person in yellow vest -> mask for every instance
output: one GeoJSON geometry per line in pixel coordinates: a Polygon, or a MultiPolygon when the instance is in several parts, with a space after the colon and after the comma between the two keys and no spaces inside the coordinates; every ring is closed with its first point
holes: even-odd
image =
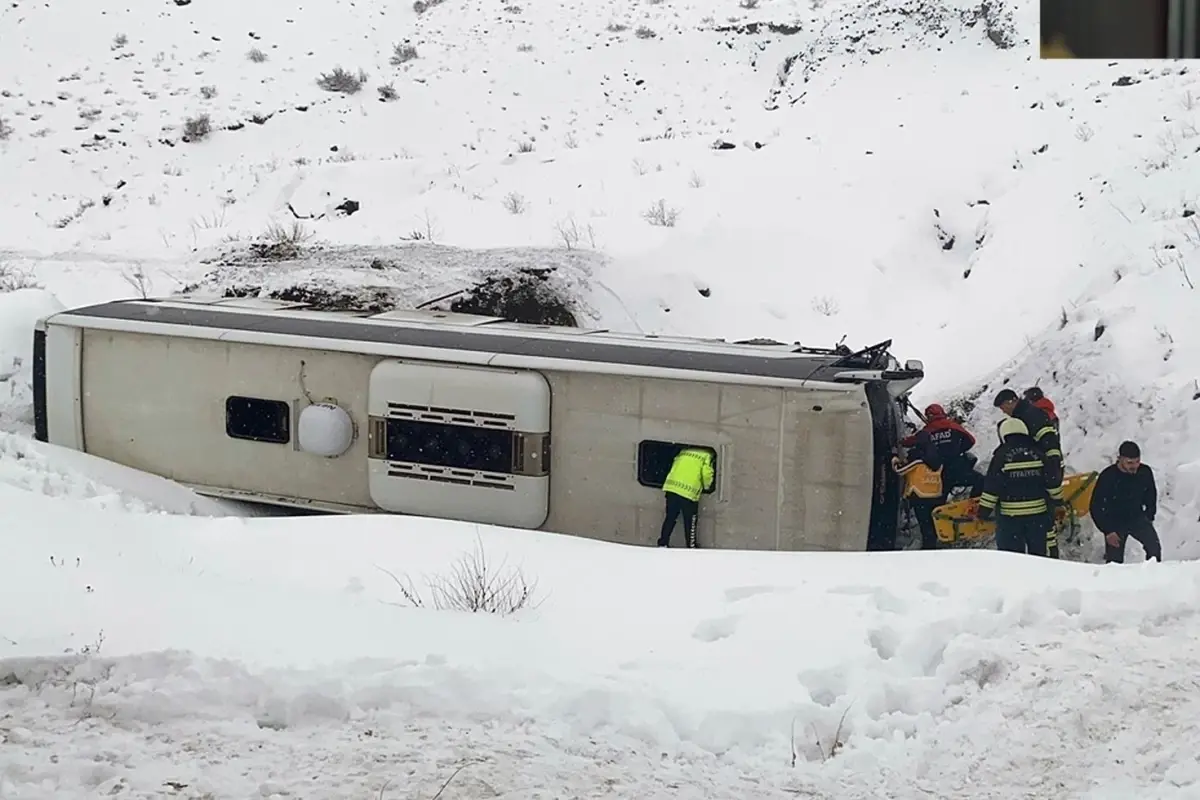
{"type": "Polygon", "coordinates": [[[1076,58],[1073,52],[1067,45],[1064,37],[1060,34],[1055,34],[1054,36],[1042,42],[1040,56],[1043,59],[1053,59],[1076,58]]]}
{"type": "Polygon", "coordinates": [[[701,448],[684,448],[675,457],[663,486],[666,510],[657,546],[667,548],[677,520],[682,516],[684,526],[687,548],[697,548],[696,524],[700,495],[712,488],[715,476],[712,452],[701,448]]]}
{"type": "Polygon", "coordinates": [[[1041,47],[1040,58],[1045,59],[1076,58],[1072,49],[1067,43],[1065,31],[1073,28],[1077,30],[1079,25],[1071,25],[1072,17],[1077,18],[1079,14],[1087,15],[1087,11],[1078,7],[1078,3],[1072,8],[1073,0],[1040,0],[1040,41],[1041,47]]]}
{"type": "Polygon", "coordinates": [[[904,480],[903,496],[907,499],[919,526],[921,537],[921,549],[937,549],[938,543],[932,512],[946,500],[943,488],[943,466],[937,449],[926,431],[922,431],[914,436],[913,446],[909,448],[905,458],[893,457],[892,467],[904,480]]]}

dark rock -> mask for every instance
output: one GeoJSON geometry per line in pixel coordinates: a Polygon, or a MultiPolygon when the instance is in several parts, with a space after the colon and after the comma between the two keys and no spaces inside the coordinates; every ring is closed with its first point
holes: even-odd
{"type": "Polygon", "coordinates": [[[495,273],[487,276],[477,284],[460,295],[450,303],[448,311],[499,317],[512,321],[538,325],[578,327],[573,303],[549,281],[554,270],[542,268],[522,268],[507,274],[495,273]]]}

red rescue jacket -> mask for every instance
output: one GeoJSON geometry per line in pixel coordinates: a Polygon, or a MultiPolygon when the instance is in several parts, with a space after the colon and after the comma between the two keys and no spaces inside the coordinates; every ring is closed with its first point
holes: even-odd
{"type": "MultiPolygon", "coordinates": [[[[948,440],[958,439],[957,434],[963,438],[955,444],[962,444],[960,452],[965,452],[973,447],[976,442],[975,437],[958,422],[947,417],[929,419],[922,430],[930,435],[934,442],[939,445],[946,444],[948,440]]],[[[911,447],[915,442],[916,433],[902,440],[901,444],[906,447],[911,447]]]]}
{"type": "Polygon", "coordinates": [[[1055,404],[1047,398],[1043,397],[1042,398],[1032,403],[1032,405],[1038,408],[1046,413],[1052,423],[1057,423],[1058,419],[1055,408],[1055,404]]]}

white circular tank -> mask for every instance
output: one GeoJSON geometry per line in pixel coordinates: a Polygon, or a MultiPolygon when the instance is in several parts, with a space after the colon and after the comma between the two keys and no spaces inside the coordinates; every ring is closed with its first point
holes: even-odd
{"type": "Polygon", "coordinates": [[[339,406],[329,403],[318,403],[307,406],[300,412],[298,422],[298,444],[302,451],[325,457],[336,457],[346,452],[354,441],[354,422],[349,413],[339,406]]]}

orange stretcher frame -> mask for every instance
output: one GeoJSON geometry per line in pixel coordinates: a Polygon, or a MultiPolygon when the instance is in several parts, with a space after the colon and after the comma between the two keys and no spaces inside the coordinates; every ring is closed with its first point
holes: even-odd
{"type": "MultiPolygon", "coordinates": [[[[952,544],[964,541],[976,541],[995,535],[995,519],[981,520],[974,516],[978,507],[978,498],[971,498],[940,506],[932,512],[938,540],[943,544],[952,544]]],[[[1057,511],[1055,519],[1055,529],[1060,533],[1069,519],[1083,517],[1088,514],[1098,472],[1086,472],[1065,476],[1063,481],[1064,503],[1057,511]]]]}

